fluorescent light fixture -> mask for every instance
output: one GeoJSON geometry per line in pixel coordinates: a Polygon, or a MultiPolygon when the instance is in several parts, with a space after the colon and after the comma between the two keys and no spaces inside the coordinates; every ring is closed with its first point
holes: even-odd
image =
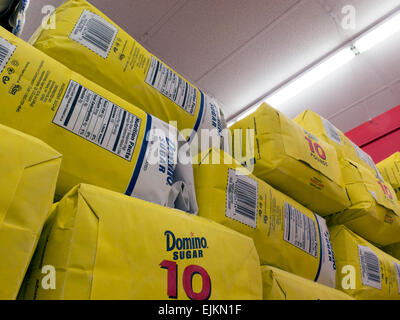
{"type": "Polygon", "coordinates": [[[343,49],[332,56],[307,72],[275,93],[271,96],[266,99],[266,102],[275,107],[278,107],[288,100],[299,94],[301,92],[310,87],[330,74],[334,71],[342,66],[354,58],[355,56],[350,47],[343,49]]]}
{"type": "Polygon", "coordinates": [[[234,119],[234,121],[228,122],[228,127],[232,125],[235,122],[239,121],[243,119],[252,113],[257,109],[258,105],[254,106],[248,109],[237,117],[237,118],[234,119]]]}
{"type": "Polygon", "coordinates": [[[388,38],[396,33],[400,31],[400,13],[398,13],[391,18],[377,27],[368,32],[363,36],[358,39],[354,44],[360,53],[362,53],[375,46],[388,38]]]}
{"type": "MultiPolygon", "coordinates": [[[[324,78],[337,69],[356,57],[350,47],[341,50],[329,58],[296,79],[292,82],[280,89],[275,93],[267,98],[265,102],[276,108],[283,104],[283,103],[297,95],[304,90],[324,78]]],[[[252,113],[263,102],[259,102],[254,106],[244,112],[237,117],[228,122],[228,127],[252,113]]]]}
{"type": "MultiPolygon", "coordinates": [[[[297,95],[301,92],[310,87],[353,59],[358,55],[377,45],[391,36],[400,30],[400,13],[397,13],[381,24],[367,32],[356,40],[354,44],[354,48],[348,47],[340,50],[303,74],[291,82],[279,89],[271,95],[267,97],[264,101],[276,108],[297,95]]],[[[261,101],[237,117],[228,122],[228,127],[252,113],[262,102],[261,101]]]]}

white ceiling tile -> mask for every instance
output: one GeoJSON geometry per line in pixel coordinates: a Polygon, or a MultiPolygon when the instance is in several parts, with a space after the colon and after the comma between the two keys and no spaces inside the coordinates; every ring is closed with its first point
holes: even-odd
{"type": "Polygon", "coordinates": [[[398,105],[399,101],[399,97],[394,94],[388,89],[387,89],[374,96],[335,116],[329,119],[334,125],[344,132],[346,132],[368,121],[393,108],[398,105]]]}
{"type": "Polygon", "coordinates": [[[340,32],[349,37],[349,38],[358,34],[377,22],[380,19],[394,10],[400,7],[400,0],[325,0],[318,0],[325,8],[326,11],[330,13],[340,26],[343,26],[342,22],[346,20],[346,16],[348,12],[342,10],[346,6],[353,6],[355,10],[355,29],[345,29],[341,28],[340,32]]]}
{"type": "Polygon", "coordinates": [[[367,51],[362,54],[363,58],[367,61],[368,67],[372,69],[383,79],[388,83],[392,82],[396,79],[400,78],[400,61],[399,57],[400,47],[400,32],[387,39],[376,46],[367,51]]]}
{"type": "Polygon", "coordinates": [[[389,88],[381,92],[366,100],[363,104],[367,111],[368,119],[370,120],[391,109],[395,107],[400,104],[400,94],[389,88]]]}
{"type": "Polygon", "coordinates": [[[366,110],[362,104],[360,104],[337,115],[329,119],[337,128],[343,132],[346,132],[350,130],[367,121],[368,121],[368,115],[366,110]]]}
{"type": "Polygon", "coordinates": [[[396,94],[398,98],[397,104],[400,105],[400,80],[395,84],[391,87],[391,88],[394,94],[396,94]]]}
{"type": "Polygon", "coordinates": [[[91,0],[90,2],[115,22],[122,28],[137,40],[140,38],[162,19],[174,6],[180,3],[184,3],[186,1],[178,0],[110,0],[91,0]]]}
{"type": "MultiPolygon", "coordinates": [[[[96,7],[136,39],[140,38],[156,24],[157,24],[164,15],[179,2],[184,2],[181,0],[98,0],[90,0],[89,2],[96,7]]],[[[43,17],[42,10],[43,6],[50,5],[57,7],[66,1],[64,0],[33,0],[30,4],[26,19],[26,26],[21,37],[27,41],[39,25],[43,17]]]]}
{"type": "Polygon", "coordinates": [[[225,110],[227,118],[261,96],[335,48],[340,44],[341,40],[337,33],[335,24],[316,1],[304,1],[299,7],[273,28],[217,68],[199,82],[201,86],[215,93],[216,98],[220,100],[227,106],[225,110]]]}
{"type": "Polygon", "coordinates": [[[187,75],[195,81],[211,68],[220,62],[275,20],[300,0],[272,0],[268,1],[262,0],[203,0],[199,1],[189,1],[177,14],[145,43],[156,55],[163,56],[165,61],[172,66],[179,72],[187,75]]]}

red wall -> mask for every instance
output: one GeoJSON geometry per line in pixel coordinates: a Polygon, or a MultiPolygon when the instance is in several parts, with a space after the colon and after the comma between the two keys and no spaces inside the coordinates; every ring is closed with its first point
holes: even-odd
{"type": "Polygon", "coordinates": [[[367,122],[351,130],[344,134],[371,156],[376,163],[380,162],[395,152],[400,150],[400,105],[367,122]]]}

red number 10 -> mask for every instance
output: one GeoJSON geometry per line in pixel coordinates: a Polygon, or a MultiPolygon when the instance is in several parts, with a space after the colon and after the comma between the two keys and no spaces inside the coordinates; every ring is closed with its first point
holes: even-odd
{"type": "Polygon", "coordinates": [[[316,152],[321,159],[326,160],[326,155],[324,149],[317,143],[312,141],[309,137],[305,137],[306,140],[308,141],[311,152],[314,153],[316,152]]]}
{"type": "Polygon", "coordinates": [[[393,197],[388,187],[382,183],[382,182],[378,180],[378,182],[382,189],[385,195],[386,194],[389,198],[391,200],[393,200],[393,197]]]}
{"type": "MultiPolygon", "coordinates": [[[[194,265],[190,265],[184,269],[183,276],[183,287],[186,294],[190,299],[195,300],[206,300],[210,297],[211,291],[211,281],[209,276],[206,270],[200,266],[194,265]],[[192,282],[194,274],[199,274],[202,279],[202,290],[198,293],[194,292],[192,286],[192,282]]],[[[160,264],[161,268],[167,269],[167,294],[169,298],[177,298],[178,294],[177,283],[177,271],[178,267],[176,262],[164,260],[160,264]]]]}

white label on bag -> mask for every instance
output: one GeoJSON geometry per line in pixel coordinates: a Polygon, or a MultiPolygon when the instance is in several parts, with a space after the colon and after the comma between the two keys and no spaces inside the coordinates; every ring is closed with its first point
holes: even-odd
{"type": "Polygon", "coordinates": [[[258,185],[257,181],[245,175],[237,174],[234,169],[229,169],[227,189],[226,192],[226,216],[232,219],[254,228],[257,226],[257,215],[258,193],[258,185]]]}
{"type": "Polygon", "coordinates": [[[139,118],[79,84],[71,80],[61,103],[53,120],[54,123],[95,144],[111,152],[130,162],[136,145],[138,135],[140,131],[141,120],[139,118]]]}
{"type": "Polygon", "coordinates": [[[190,114],[194,116],[197,100],[197,89],[192,86],[160,61],[153,57],[146,77],[145,82],[150,85],[190,114]]]}
{"type": "Polygon", "coordinates": [[[342,145],[342,142],[339,134],[337,130],[332,124],[332,123],[325,119],[322,119],[322,120],[325,130],[326,133],[329,138],[340,145],[342,145]]]}
{"type": "Polygon", "coordinates": [[[333,288],[335,288],[336,280],[336,264],[334,254],[331,243],[329,231],[325,219],[315,214],[316,219],[317,219],[320,231],[321,239],[321,248],[322,246],[321,255],[321,266],[319,275],[317,279],[314,280],[317,282],[333,288]]]}
{"type": "Polygon", "coordinates": [[[200,129],[210,129],[208,130],[216,129],[218,133],[218,136],[222,136],[223,124],[222,125],[221,113],[219,108],[215,100],[211,98],[204,94],[204,100],[205,98],[204,106],[205,104],[203,118],[200,125],[200,129]]]}
{"type": "Polygon", "coordinates": [[[365,152],[355,144],[352,142],[351,142],[354,148],[358,158],[359,158],[363,161],[369,166],[373,169],[375,170],[377,176],[380,180],[384,181],[384,179],[370,155],[365,152]]]}
{"type": "Polygon", "coordinates": [[[0,73],[1,73],[7,64],[9,60],[13,54],[17,46],[13,45],[4,39],[0,37],[0,73]]]}
{"type": "Polygon", "coordinates": [[[376,192],[371,190],[368,190],[368,191],[374,199],[377,203],[378,201],[378,200],[376,192]]]}
{"type": "Polygon", "coordinates": [[[111,49],[119,29],[101,17],[90,11],[84,10],[82,14],[70,35],[70,39],[74,40],[91,50],[105,59],[108,55],[111,49]]]}
{"type": "Polygon", "coordinates": [[[363,285],[372,287],[378,289],[382,288],[381,280],[380,263],[378,256],[367,246],[362,246],[358,245],[359,255],[361,270],[362,281],[363,285]]]}
{"type": "Polygon", "coordinates": [[[316,225],[314,221],[310,218],[301,212],[296,208],[285,202],[284,205],[285,220],[284,229],[284,240],[290,243],[298,248],[315,257],[318,257],[318,238],[316,225]]]}
{"type": "MultiPolygon", "coordinates": [[[[193,214],[197,214],[198,210],[195,194],[192,166],[191,162],[186,164],[178,160],[178,153],[186,143],[185,139],[181,136],[176,128],[154,117],[149,116],[148,121],[151,117],[151,127],[146,134],[147,147],[143,162],[140,167],[139,173],[133,189],[128,189],[125,194],[164,206],[178,209],[193,214]]],[[[187,159],[191,159],[190,153],[187,159]]]]}

